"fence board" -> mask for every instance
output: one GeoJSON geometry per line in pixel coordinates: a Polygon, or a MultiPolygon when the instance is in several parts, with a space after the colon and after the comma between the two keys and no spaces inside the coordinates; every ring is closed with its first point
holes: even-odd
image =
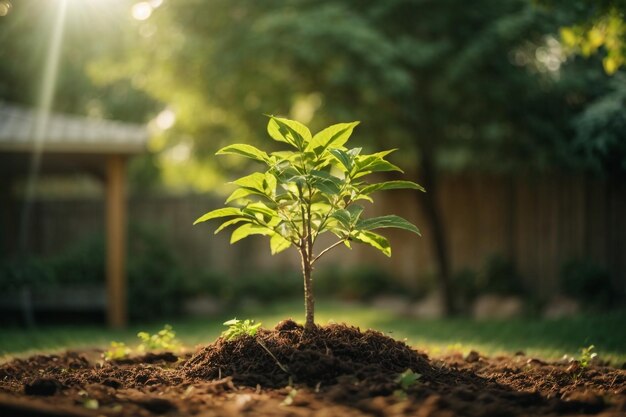
{"type": "MultiPolygon", "coordinates": [[[[587,258],[605,266],[619,285],[626,286],[626,185],[575,176],[561,176],[518,178],[472,174],[443,176],[440,183],[439,202],[448,235],[451,260],[454,272],[466,268],[479,269],[489,255],[501,254],[514,260],[524,279],[542,295],[548,295],[557,290],[560,269],[564,263],[573,258],[587,258]]],[[[193,195],[189,196],[145,196],[130,199],[129,218],[131,222],[151,224],[162,230],[173,249],[189,266],[211,268],[237,274],[241,272],[277,268],[299,269],[299,260],[294,251],[270,257],[268,243],[262,238],[255,238],[230,246],[228,232],[215,236],[209,226],[192,226],[193,220],[199,215],[222,204],[222,200],[193,195]]],[[[329,254],[323,263],[327,265],[353,266],[357,264],[371,264],[385,269],[409,284],[435,270],[429,228],[416,204],[417,200],[411,192],[395,191],[378,195],[377,205],[366,207],[366,213],[373,215],[395,213],[417,223],[424,234],[421,239],[402,231],[387,232],[394,250],[391,260],[368,248],[355,245],[353,250],[341,249],[329,254]]],[[[29,241],[35,254],[57,254],[84,236],[103,230],[103,202],[97,199],[41,201],[35,202],[33,223],[29,241]]],[[[17,238],[5,232],[15,229],[4,227],[3,248],[13,248],[17,238]]],[[[13,207],[2,209],[2,213],[19,213],[19,204],[15,202],[13,207]]],[[[11,220],[4,219],[4,224],[10,224],[11,220]]]]}

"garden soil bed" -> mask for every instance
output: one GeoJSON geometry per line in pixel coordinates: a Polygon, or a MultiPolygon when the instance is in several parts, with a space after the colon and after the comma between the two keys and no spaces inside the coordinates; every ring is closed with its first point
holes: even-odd
{"type": "Polygon", "coordinates": [[[260,330],[256,338],[245,337],[235,341],[219,340],[190,354],[178,356],[171,353],[151,354],[121,361],[103,362],[98,351],[71,352],[13,360],[0,366],[0,416],[234,416],[238,415],[275,416],[574,416],[584,415],[626,416],[626,371],[604,366],[592,365],[583,369],[577,362],[549,363],[520,354],[512,357],[486,358],[475,352],[465,357],[456,355],[432,359],[400,342],[373,331],[364,331],[344,325],[324,326],[309,334],[292,321],[283,321],[273,330],[260,330]],[[422,376],[414,383],[402,391],[397,377],[408,369],[422,376]]]}

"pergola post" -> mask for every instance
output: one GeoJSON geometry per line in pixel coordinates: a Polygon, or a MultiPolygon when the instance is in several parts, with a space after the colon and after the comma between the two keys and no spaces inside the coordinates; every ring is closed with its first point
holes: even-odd
{"type": "Polygon", "coordinates": [[[121,155],[112,155],[107,158],[106,165],[106,267],[107,293],[107,321],[109,326],[115,328],[123,328],[127,323],[126,276],[126,196],[125,183],[126,159],[121,155]]]}

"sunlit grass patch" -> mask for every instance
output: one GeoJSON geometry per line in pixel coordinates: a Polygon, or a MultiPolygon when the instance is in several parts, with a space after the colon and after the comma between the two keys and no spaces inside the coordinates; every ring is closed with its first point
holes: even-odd
{"type": "MultiPolygon", "coordinates": [[[[626,334],[621,330],[626,319],[626,310],[594,315],[584,315],[560,320],[528,319],[478,321],[462,318],[427,320],[420,320],[399,316],[373,308],[365,304],[330,302],[318,302],[316,314],[318,324],[342,322],[357,326],[364,330],[370,328],[378,330],[400,340],[405,340],[412,346],[433,356],[445,355],[455,351],[466,355],[472,349],[486,355],[514,354],[522,350],[526,355],[552,360],[558,359],[565,355],[578,356],[582,347],[594,344],[601,359],[609,360],[616,366],[621,366],[626,360],[626,334]]],[[[96,326],[50,326],[29,330],[14,328],[0,330],[0,354],[5,358],[16,355],[22,356],[45,351],[57,351],[67,349],[106,348],[112,339],[132,345],[137,343],[136,333],[140,331],[154,332],[160,329],[164,322],[135,325],[123,331],[111,330],[96,326]]],[[[230,312],[215,317],[182,319],[166,321],[174,327],[181,342],[193,350],[196,345],[209,343],[217,338],[223,330],[222,323],[235,315],[239,318],[249,318],[263,322],[265,327],[270,328],[283,319],[291,317],[297,321],[302,319],[302,302],[298,300],[230,312]]]]}

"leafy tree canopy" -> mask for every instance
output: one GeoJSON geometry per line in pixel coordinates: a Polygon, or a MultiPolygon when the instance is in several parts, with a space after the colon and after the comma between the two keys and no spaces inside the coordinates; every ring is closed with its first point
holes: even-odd
{"type": "MultiPolygon", "coordinates": [[[[469,9],[456,0],[432,2],[394,1],[312,1],[302,0],[257,2],[216,0],[209,3],[190,1],[167,2],[135,30],[150,34],[138,39],[138,44],[90,65],[90,72],[100,83],[113,83],[142,74],[144,91],[175,108],[178,124],[161,143],[163,151],[186,143],[199,167],[214,164],[210,158],[215,149],[235,141],[256,142],[263,123],[262,113],[285,114],[304,122],[314,119],[324,125],[343,119],[367,119],[365,140],[373,146],[384,144],[403,147],[406,164],[428,156],[449,168],[484,167],[514,170],[524,167],[578,167],[586,163],[574,145],[575,127],[571,121],[590,104],[612,89],[607,78],[595,72],[591,63],[568,60],[557,32],[570,15],[536,7],[527,0],[504,1],[480,0],[469,9]]],[[[227,167],[239,163],[233,159],[221,164],[227,167]]],[[[190,169],[194,161],[184,163],[190,169]]]]}

